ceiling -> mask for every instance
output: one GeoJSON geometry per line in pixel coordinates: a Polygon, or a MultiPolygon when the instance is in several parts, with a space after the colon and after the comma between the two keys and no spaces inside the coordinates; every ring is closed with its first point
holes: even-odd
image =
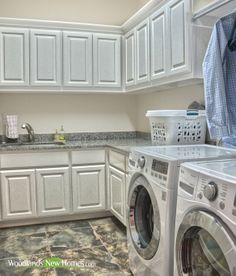
{"type": "Polygon", "coordinates": [[[122,25],[124,22],[149,1],[150,0],[0,0],[0,17],[22,18],[61,21],[88,23],[100,24],[117,25],[122,25]]]}

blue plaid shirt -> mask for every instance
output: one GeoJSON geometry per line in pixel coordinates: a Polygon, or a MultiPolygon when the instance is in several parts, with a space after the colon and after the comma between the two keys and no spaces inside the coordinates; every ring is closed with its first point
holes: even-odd
{"type": "Polygon", "coordinates": [[[236,11],[224,17],[215,24],[203,63],[204,84],[205,94],[205,100],[207,119],[210,135],[214,139],[219,139],[236,134],[236,51],[231,51],[228,47],[228,42],[231,36],[236,18],[236,11]]]}

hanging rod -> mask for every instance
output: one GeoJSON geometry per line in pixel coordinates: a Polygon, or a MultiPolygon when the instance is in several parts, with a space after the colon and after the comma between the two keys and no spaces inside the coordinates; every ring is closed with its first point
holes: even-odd
{"type": "Polygon", "coordinates": [[[217,2],[213,4],[206,7],[200,11],[195,13],[193,17],[192,18],[193,21],[213,11],[235,0],[218,0],[217,2]]]}

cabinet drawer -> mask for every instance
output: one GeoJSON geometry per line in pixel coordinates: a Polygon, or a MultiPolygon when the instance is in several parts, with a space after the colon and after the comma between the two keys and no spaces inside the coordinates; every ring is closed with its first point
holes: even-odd
{"type": "Polygon", "coordinates": [[[90,150],[86,151],[76,151],[72,152],[72,163],[73,165],[78,164],[92,164],[101,163],[105,163],[105,150],[90,150]]]}
{"type": "Polygon", "coordinates": [[[111,166],[115,167],[124,171],[125,171],[126,167],[125,164],[125,160],[126,156],[122,154],[115,151],[112,151],[112,149],[109,153],[109,162],[111,166]]]}
{"type": "Polygon", "coordinates": [[[6,154],[1,154],[0,157],[0,168],[2,169],[13,168],[34,167],[51,166],[55,166],[68,165],[69,160],[67,152],[45,152],[41,153],[20,153],[14,154],[10,153],[6,154]]]}

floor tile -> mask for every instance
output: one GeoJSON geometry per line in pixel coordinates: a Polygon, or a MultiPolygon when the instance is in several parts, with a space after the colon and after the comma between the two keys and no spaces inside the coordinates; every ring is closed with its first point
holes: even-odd
{"type": "Polygon", "coordinates": [[[94,232],[92,228],[71,228],[73,229],[68,229],[58,232],[53,232],[47,233],[48,237],[47,241],[52,251],[64,250],[72,248],[81,248],[95,246],[101,246],[102,244],[100,240],[94,235],[94,232]]]}
{"type": "Polygon", "coordinates": [[[37,232],[37,234],[27,235],[18,235],[6,237],[0,237],[0,259],[2,259],[10,257],[16,257],[21,258],[32,255],[33,254],[39,254],[48,252],[49,248],[47,245],[46,237],[46,233],[42,233],[39,237],[38,234],[37,232]]]}
{"type": "Polygon", "coordinates": [[[106,244],[111,244],[118,243],[122,241],[126,241],[126,235],[124,231],[116,225],[114,223],[112,224],[107,224],[103,225],[93,226],[93,228],[98,238],[99,238],[106,244]]]}
{"type": "Polygon", "coordinates": [[[23,235],[29,235],[39,233],[44,233],[46,232],[46,228],[45,225],[43,225],[39,224],[41,225],[23,226],[15,227],[0,229],[0,237],[5,236],[23,235]]]}
{"type": "Polygon", "coordinates": [[[106,246],[107,251],[111,254],[114,259],[114,261],[122,268],[120,269],[129,270],[128,252],[127,244],[126,241],[122,241],[124,242],[115,243],[107,245],[106,246]]]}
{"type": "Polygon", "coordinates": [[[87,276],[130,276],[131,274],[129,270],[125,228],[115,219],[110,217],[108,218],[67,222],[31,226],[27,227],[17,227],[0,230],[0,276],[42,276],[68,276],[72,275],[87,276]],[[8,263],[8,259],[15,260],[24,260],[29,258],[35,260],[43,260],[50,258],[73,262],[80,262],[80,267],[67,267],[69,266],[51,268],[42,267],[38,268],[28,267],[10,267],[8,263]]]}
{"type": "Polygon", "coordinates": [[[80,221],[65,222],[59,223],[55,223],[46,225],[46,231],[49,232],[62,231],[67,229],[80,228],[92,228],[87,220],[82,220],[80,221]]]}
{"type": "Polygon", "coordinates": [[[0,260],[0,275],[3,276],[31,276],[29,275],[38,276],[56,276],[56,273],[54,269],[43,268],[39,266],[43,263],[42,262],[46,259],[50,256],[48,255],[44,254],[42,255],[33,255],[27,258],[11,258],[3,260],[0,260]],[[35,267],[35,268],[31,266],[36,265],[40,267],[39,268],[35,267]],[[20,264],[21,262],[22,266],[16,265],[16,263],[20,264]],[[29,264],[29,262],[34,262],[34,264],[29,264]],[[28,262],[28,266],[27,264],[26,262],[28,262]]]}
{"type": "Polygon", "coordinates": [[[76,267],[70,268],[66,268],[60,269],[62,268],[56,268],[57,276],[72,275],[107,275],[109,272],[112,275],[116,275],[116,273],[121,273],[119,265],[113,262],[111,255],[107,252],[106,248],[102,246],[99,247],[91,248],[85,248],[77,250],[70,250],[58,252],[52,252],[56,256],[67,262],[67,264],[72,264],[76,263],[76,267]]]}
{"type": "Polygon", "coordinates": [[[112,224],[114,223],[113,221],[113,217],[106,217],[108,218],[93,219],[91,219],[88,221],[91,226],[95,226],[108,224],[112,224]]]}

